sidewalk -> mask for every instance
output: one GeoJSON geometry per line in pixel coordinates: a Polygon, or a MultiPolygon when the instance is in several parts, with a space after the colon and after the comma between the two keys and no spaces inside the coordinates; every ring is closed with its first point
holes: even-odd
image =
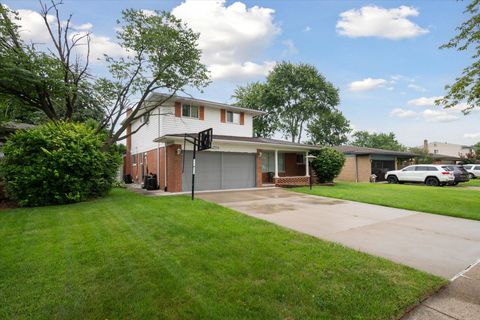
{"type": "Polygon", "coordinates": [[[449,320],[453,319],[464,320],[480,320],[480,261],[464,273],[461,274],[448,285],[432,296],[424,301],[418,306],[403,317],[402,320],[449,320]]]}

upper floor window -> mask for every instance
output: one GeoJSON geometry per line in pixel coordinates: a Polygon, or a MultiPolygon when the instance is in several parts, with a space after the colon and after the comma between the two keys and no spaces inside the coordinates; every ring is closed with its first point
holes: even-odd
{"type": "Polygon", "coordinates": [[[187,104],[183,104],[182,107],[182,117],[199,118],[199,110],[198,106],[191,105],[187,104]]]}
{"type": "Polygon", "coordinates": [[[226,113],[226,121],[229,123],[240,124],[240,113],[236,112],[228,111],[226,113]]]}
{"type": "Polygon", "coordinates": [[[150,114],[146,113],[145,114],[141,116],[140,121],[141,123],[145,123],[148,124],[149,122],[149,115],[150,114]]]}
{"type": "Polygon", "coordinates": [[[439,150],[435,149],[434,152],[434,154],[438,154],[439,150]]]}

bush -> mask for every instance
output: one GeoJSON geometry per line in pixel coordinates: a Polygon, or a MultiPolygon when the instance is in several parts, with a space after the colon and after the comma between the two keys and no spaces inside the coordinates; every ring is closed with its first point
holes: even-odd
{"type": "Polygon", "coordinates": [[[22,206],[38,206],[69,203],[81,201],[89,198],[103,196],[109,191],[114,181],[121,159],[119,153],[113,148],[107,152],[102,150],[104,139],[103,135],[96,134],[94,130],[80,124],[61,122],[54,122],[33,129],[17,132],[9,138],[4,147],[5,157],[1,163],[0,170],[4,179],[7,192],[10,198],[22,206]]]}
{"type": "Polygon", "coordinates": [[[313,151],[312,154],[317,157],[312,160],[312,168],[317,176],[320,183],[328,182],[332,182],[333,180],[341,171],[345,162],[345,156],[341,153],[331,148],[324,148],[317,151],[313,151]]]}

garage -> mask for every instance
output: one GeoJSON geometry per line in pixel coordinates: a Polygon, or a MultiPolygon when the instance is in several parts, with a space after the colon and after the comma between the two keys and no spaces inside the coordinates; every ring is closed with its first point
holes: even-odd
{"type": "Polygon", "coordinates": [[[371,172],[377,176],[376,181],[384,181],[386,172],[397,169],[395,167],[395,160],[371,160],[371,172]]]}
{"type": "MultiPolygon", "coordinates": [[[[195,190],[215,190],[226,189],[251,188],[256,186],[256,154],[248,153],[222,152],[214,152],[207,151],[203,152],[197,152],[196,157],[196,165],[195,190]]],[[[185,167],[182,176],[182,191],[191,191],[192,169],[192,165],[193,151],[185,151],[185,167]]]]}

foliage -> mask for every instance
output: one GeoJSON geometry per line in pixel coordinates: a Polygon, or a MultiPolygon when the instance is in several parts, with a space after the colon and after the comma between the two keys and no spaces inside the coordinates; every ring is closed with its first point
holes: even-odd
{"type": "Polygon", "coordinates": [[[16,201],[22,206],[38,206],[76,202],[93,197],[103,196],[110,190],[120,163],[119,153],[113,148],[108,151],[102,151],[101,148],[104,143],[104,137],[83,125],[74,123],[56,122],[46,124],[29,130],[19,131],[10,137],[3,149],[5,156],[0,167],[9,197],[16,201]]]}
{"type": "MultiPolygon", "coordinates": [[[[116,59],[107,57],[111,79],[101,78],[96,83],[97,90],[100,94],[111,107],[107,116],[101,124],[99,130],[109,128],[109,145],[127,137],[126,130],[131,123],[145,114],[149,116],[152,111],[186,87],[200,89],[209,83],[207,68],[200,62],[201,56],[201,51],[198,47],[198,34],[192,31],[188,26],[168,12],[147,13],[143,10],[128,9],[122,12],[122,19],[118,21],[118,30],[117,35],[118,43],[128,55],[116,59]],[[164,98],[146,101],[149,96],[157,89],[168,93],[164,98]],[[126,113],[127,109],[131,109],[124,120],[120,121],[126,113]]],[[[143,125],[141,125],[129,134],[137,132],[143,125]]]]}
{"type": "Polygon", "coordinates": [[[425,148],[413,147],[408,149],[410,150],[409,151],[417,155],[416,159],[416,163],[419,164],[431,164],[433,163],[433,159],[429,153],[425,148]]]}
{"type": "Polygon", "coordinates": [[[0,313],[4,319],[30,319],[34,313],[36,319],[330,319],[397,319],[408,309],[448,281],[427,273],[327,241],[283,228],[259,219],[252,218],[216,204],[200,200],[192,202],[187,196],[169,197],[147,197],[125,190],[115,189],[104,199],[67,206],[5,210],[0,215],[0,280],[1,294],[0,313]]]}
{"type": "Polygon", "coordinates": [[[338,90],[313,66],[308,64],[295,64],[288,62],[281,62],[275,66],[268,76],[265,83],[256,83],[237,88],[233,97],[237,100],[235,104],[249,106],[256,104],[258,109],[266,111],[268,116],[263,118],[257,134],[262,136],[265,132],[267,136],[278,130],[293,142],[300,142],[304,128],[311,122],[328,112],[334,111],[339,102],[338,90]]]}
{"type": "Polygon", "coordinates": [[[408,149],[396,140],[395,134],[392,132],[388,133],[370,133],[366,131],[356,131],[353,135],[352,145],[362,147],[375,148],[389,150],[400,151],[404,151],[408,149]]]}
{"type": "Polygon", "coordinates": [[[343,153],[339,152],[334,149],[326,147],[312,152],[310,153],[316,157],[312,161],[311,165],[320,183],[328,182],[332,182],[334,178],[339,175],[341,171],[345,162],[345,157],[343,153]]]}
{"type": "Polygon", "coordinates": [[[462,109],[464,113],[468,113],[474,108],[480,106],[480,14],[479,10],[480,4],[480,0],[473,0],[466,8],[465,13],[470,15],[469,19],[457,27],[458,34],[447,43],[439,48],[454,48],[460,51],[469,51],[473,52],[472,58],[474,62],[469,66],[465,67],[461,75],[457,77],[454,84],[446,86],[447,94],[446,96],[436,101],[436,103],[442,105],[446,108],[451,108],[466,102],[466,106],[462,109]]]}
{"type": "Polygon", "coordinates": [[[99,105],[99,101],[93,101],[92,88],[87,70],[89,65],[88,54],[85,61],[77,54],[80,47],[86,47],[86,51],[90,52],[90,33],[71,32],[71,16],[63,20],[58,9],[57,2],[52,1],[50,7],[42,2],[40,14],[44,21],[45,33],[49,36],[50,40],[45,47],[33,43],[29,44],[22,41],[16,21],[20,19],[17,13],[4,6],[0,6],[0,69],[0,102],[8,101],[7,105],[10,110],[14,109],[14,115],[21,115],[32,120],[28,115],[31,112],[36,113],[32,116],[37,120],[32,122],[40,122],[45,117],[51,120],[82,120],[84,115],[100,120],[104,114],[103,106],[99,105]],[[38,111],[44,114],[43,118],[37,116],[38,111]]]}
{"type": "Polygon", "coordinates": [[[476,153],[472,152],[470,152],[468,153],[460,156],[460,160],[462,164],[473,164],[480,163],[480,155],[476,153]]]}
{"type": "Polygon", "coordinates": [[[117,40],[123,54],[117,59],[105,56],[110,74],[109,78],[99,78],[89,74],[90,44],[91,33],[72,31],[71,15],[64,19],[58,10],[62,1],[52,0],[50,5],[40,2],[45,31],[50,40],[41,51],[37,45],[24,43],[20,37],[18,27],[15,21],[19,19],[18,15],[4,6],[0,6],[0,95],[0,102],[6,100],[13,101],[6,107],[16,107],[15,114],[28,114],[33,108],[42,112],[50,120],[83,121],[92,118],[100,122],[96,132],[107,130],[106,146],[111,145],[127,137],[126,128],[144,113],[148,116],[152,111],[171,97],[178,91],[187,88],[200,89],[208,84],[207,68],[200,62],[201,52],[197,44],[199,35],[195,33],[183,23],[168,12],[147,13],[142,10],[125,9],[118,24],[117,40]],[[161,90],[169,93],[166,98],[146,103],[146,99],[156,90],[161,90]],[[132,111],[126,116],[127,108],[132,111]]]}
{"type": "Polygon", "coordinates": [[[340,111],[335,110],[331,112],[326,112],[308,124],[307,129],[310,138],[309,143],[317,145],[335,146],[345,144],[348,140],[348,135],[351,131],[350,123],[343,115],[340,111]]]}
{"type": "Polygon", "coordinates": [[[267,90],[266,85],[258,82],[254,82],[242,87],[237,87],[232,97],[236,100],[235,105],[242,107],[264,111],[265,114],[253,118],[253,129],[255,137],[271,137],[278,129],[278,116],[274,111],[274,109],[268,102],[267,90]]]}

